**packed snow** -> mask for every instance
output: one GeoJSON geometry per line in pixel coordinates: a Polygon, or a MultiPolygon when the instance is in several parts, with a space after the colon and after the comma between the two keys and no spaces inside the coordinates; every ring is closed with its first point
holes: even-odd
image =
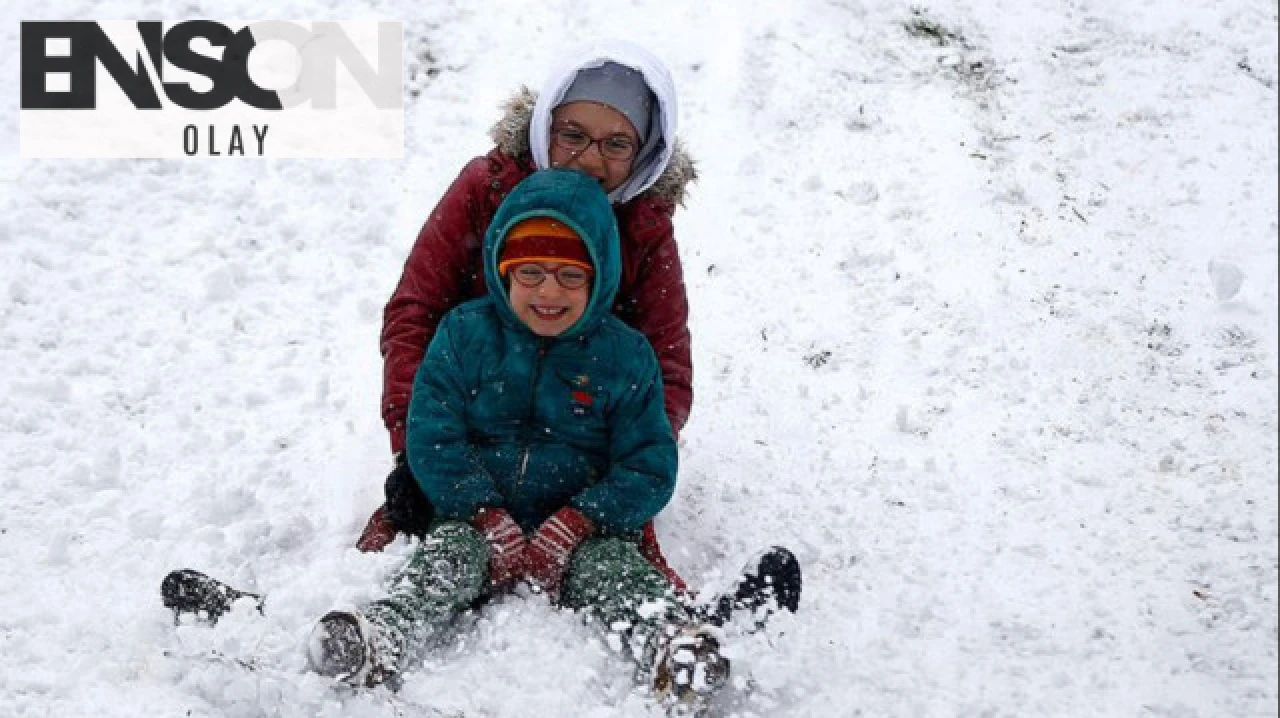
{"type": "Polygon", "coordinates": [[[679,491],[657,524],[670,559],[700,591],[715,592],[754,551],[778,543],[793,548],[807,571],[800,612],[725,641],[735,668],[729,716],[1260,716],[1277,714],[1277,3],[1244,0],[1112,3],[1083,0],[735,3],[423,2],[281,3],[266,14],[288,20],[385,17],[406,21],[405,160],[52,161],[16,159],[19,19],[258,19],[259,3],[14,3],[3,26],[4,219],[0,220],[0,586],[0,716],[660,716],[597,628],[525,591],[467,617],[408,671],[402,691],[342,692],[305,668],[305,637],[325,610],[370,599],[412,545],[401,538],[385,554],[361,555],[352,544],[380,496],[391,458],[379,414],[381,313],[419,226],[468,157],[484,152],[500,103],[523,83],[536,87],[561,48],[588,37],[628,36],[668,62],[681,97],[681,132],[702,173],[676,223],[692,309],[696,398],[682,441],[679,491]],[[173,568],[193,567],[267,596],[264,616],[246,601],[215,626],[175,618],[159,602],[160,578],[173,568]]]}

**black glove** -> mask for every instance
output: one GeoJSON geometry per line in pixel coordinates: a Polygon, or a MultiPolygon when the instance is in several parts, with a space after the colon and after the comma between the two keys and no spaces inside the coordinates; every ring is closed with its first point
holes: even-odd
{"type": "Polygon", "coordinates": [[[396,529],[408,534],[421,537],[425,534],[434,517],[434,509],[421,490],[407,463],[404,452],[396,455],[396,465],[387,477],[385,485],[386,507],[387,513],[396,529]]]}

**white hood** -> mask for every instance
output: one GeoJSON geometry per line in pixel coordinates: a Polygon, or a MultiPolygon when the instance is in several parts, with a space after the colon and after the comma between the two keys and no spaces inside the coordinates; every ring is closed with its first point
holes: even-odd
{"type": "Polygon", "coordinates": [[[600,66],[608,60],[640,71],[659,104],[660,127],[638,155],[630,177],[608,195],[612,203],[624,203],[652,186],[662,174],[674,152],[677,127],[677,100],[673,82],[667,69],[657,57],[642,47],[621,40],[602,40],[579,46],[558,61],[538,95],[529,129],[531,152],[538,169],[549,169],[549,135],[551,114],[581,69],[600,66]],[[658,143],[654,149],[649,149],[655,139],[658,143]]]}

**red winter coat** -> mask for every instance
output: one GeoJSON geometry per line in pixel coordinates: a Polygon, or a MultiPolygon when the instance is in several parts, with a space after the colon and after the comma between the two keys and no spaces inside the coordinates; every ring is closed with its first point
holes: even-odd
{"type": "MultiPolygon", "coordinates": [[[[498,146],[485,156],[471,159],[428,217],[408,257],[399,283],[385,309],[380,345],[384,361],[383,419],[390,433],[393,453],[403,450],[406,413],[415,374],[441,317],[460,303],[486,294],[481,258],[483,236],[504,196],[519,182],[535,170],[527,148],[528,119],[533,99],[526,94],[510,104],[507,115],[493,130],[498,146]]],[[[688,417],[692,400],[692,371],[687,298],[671,220],[675,207],[683,198],[685,186],[697,176],[688,157],[678,146],[675,155],[655,185],[626,203],[614,206],[621,235],[622,277],[614,312],[648,338],[660,362],[663,376],[666,412],[674,432],[679,433],[688,417]]]]}

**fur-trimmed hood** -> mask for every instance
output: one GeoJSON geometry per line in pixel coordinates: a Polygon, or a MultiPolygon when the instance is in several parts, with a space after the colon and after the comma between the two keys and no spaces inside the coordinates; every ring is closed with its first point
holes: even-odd
{"type": "MultiPolygon", "coordinates": [[[[527,87],[523,87],[503,105],[503,115],[490,131],[490,136],[501,151],[513,157],[530,157],[529,131],[538,95],[527,87]]],[[[683,207],[689,185],[697,179],[696,163],[685,149],[681,140],[676,138],[672,156],[666,167],[651,187],[640,194],[638,198],[652,197],[683,207]]]]}

